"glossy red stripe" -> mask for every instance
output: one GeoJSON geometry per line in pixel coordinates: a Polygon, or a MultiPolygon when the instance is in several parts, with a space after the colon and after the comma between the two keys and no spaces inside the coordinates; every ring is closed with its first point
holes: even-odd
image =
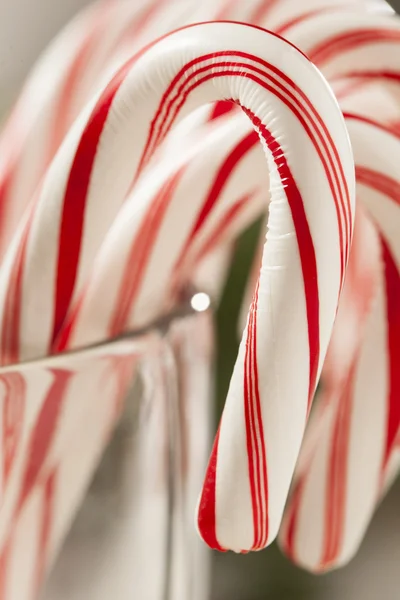
{"type": "Polygon", "coordinates": [[[385,269],[386,295],[387,327],[388,338],[387,341],[387,353],[389,360],[389,382],[388,399],[387,432],[383,469],[385,469],[389,460],[396,441],[396,437],[400,426],[400,371],[399,367],[400,363],[400,278],[398,268],[387,243],[381,235],[382,257],[385,269]]]}
{"type": "Polygon", "coordinates": [[[218,449],[220,430],[218,429],[213,446],[205,477],[204,483],[199,503],[198,518],[198,528],[202,538],[211,548],[221,551],[225,550],[220,544],[217,538],[216,523],[216,487],[217,473],[218,449]]]}
{"type": "Polygon", "coordinates": [[[319,302],[318,279],[315,251],[304,208],[303,201],[295,180],[291,172],[282,149],[279,144],[257,117],[249,111],[243,108],[261,134],[272,154],[281,180],[285,182],[284,190],[290,207],[294,223],[300,256],[303,276],[305,294],[307,315],[309,347],[309,406],[310,408],[315,391],[320,352],[319,313],[319,302]]]}
{"type": "Polygon", "coordinates": [[[130,69],[133,63],[129,61],[115,76],[102,94],[88,121],[77,148],[67,183],[62,210],[58,251],[58,260],[56,278],[55,306],[52,339],[52,343],[56,339],[65,320],[70,304],[76,280],[84,223],[86,201],[99,140],[114,98],[130,69]]]}
{"type": "MultiPolygon", "coordinates": [[[[245,75],[265,88],[276,96],[291,109],[303,126],[318,153],[328,179],[335,202],[337,214],[341,249],[344,249],[344,257],[341,253],[341,266],[342,280],[344,275],[344,267],[348,257],[351,235],[350,215],[351,211],[349,194],[346,180],[337,150],[325,125],[317,112],[310,102],[291,80],[274,67],[262,60],[254,59],[273,71],[278,71],[281,77],[294,87],[296,92],[300,94],[325,133],[325,137],[319,130],[310,114],[293,94],[274,77],[250,64],[244,63],[214,63],[198,69],[187,76],[175,95],[168,103],[164,119],[156,137],[153,147],[162,140],[171,127],[179,111],[185,103],[189,93],[201,83],[213,78],[205,76],[184,91],[190,80],[198,77],[199,73],[204,73],[212,68],[214,77],[219,77],[227,74],[231,75],[244,76],[244,72],[248,69],[261,75],[282,90],[284,95],[250,73],[245,75]],[[217,67],[231,67],[240,68],[240,72],[235,71],[213,72],[217,67]],[[316,131],[316,138],[297,107],[305,113],[316,131]],[[175,100],[180,100],[173,112],[168,124],[162,132],[162,127],[166,122],[175,100]],[[322,153],[317,141],[318,137],[327,155],[328,165],[322,153]],[[338,175],[332,155],[326,141],[326,137],[337,162],[338,175]],[[345,232],[343,235],[341,216],[343,214],[345,232]],[[337,186],[337,194],[334,188],[333,178],[337,186]],[[343,183],[344,193],[340,184],[343,183]],[[289,101],[285,96],[289,96],[289,101]]],[[[146,148],[151,148],[151,138],[154,132],[158,113],[162,112],[162,106],[166,101],[165,93],[150,127],[146,148]]],[[[240,52],[219,53],[224,56],[230,54],[246,58],[253,58],[252,55],[240,52]]],[[[141,158],[144,163],[146,156],[146,150],[141,158]]],[[[197,63],[209,56],[198,58],[197,63]]]]}
{"type": "MultiPolygon", "coordinates": [[[[11,232],[8,232],[6,226],[6,222],[9,211],[9,198],[13,183],[16,177],[16,167],[14,163],[13,165],[5,169],[5,173],[3,173],[0,182],[0,240],[4,237],[9,241],[11,232]]],[[[0,251],[0,256],[4,255],[5,249],[4,242],[0,241],[0,251]]]]}
{"type": "Polygon", "coordinates": [[[252,340],[254,328],[255,314],[255,294],[253,300],[249,313],[244,368],[244,407],[246,434],[247,460],[253,517],[253,523],[254,539],[252,549],[256,548],[260,538],[261,514],[260,464],[260,455],[256,435],[256,419],[254,402],[252,395],[251,366],[253,347],[252,340]]]}
{"type": "Polygon", "coordinates": [[[217,101],[214,105],[211,113],[209,119],[210,121],[219,118],[220,116],[224,116],[230,112],[235,109],[235,105],[232,101],[224,100],[220,100],[222,101],[217,101]]]}
{"type": "Polygon", "coordinates": [[[328,39],[325,39],[308,51],[308,55],[311,61],[319,67],[332,58],[337,58],[341,53],[358,48],[364,45],[373,43],[396,42],[400,42],[400,30],[395,30],[375,28],[371,28],[363,30],[355,30],[346,32],[328,39]]]}
{"type": "Polygon", "coordinates": [[[258,280],[255,292],[254,301],[254,318],[252,340],[251,367],[252,365],[252,390],[255,416],[256,436],[255,442],[258,448],[260,468],[259,477],[259,492],[260,514],[260,534],[256,544],[256,548],[262,548],[267,544],[269,526],[268,525],[268,489],[267,466],[266,451],[260,393],[259,388],[258,362],[257,345],[257,314],[258,304],[259,282],[258,280]]]}
{"type": "Polygon", "coordinates": [[[12,550],[13,548],[10,539],[8,539],[3,545],[0,557],[0,600],[7,600],[8,590],[8,581],[10,574],[10,567],[12,555],[12,550]]]}

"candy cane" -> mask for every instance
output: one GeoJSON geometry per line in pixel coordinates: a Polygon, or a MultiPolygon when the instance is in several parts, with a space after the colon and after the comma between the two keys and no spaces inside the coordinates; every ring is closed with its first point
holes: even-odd
{"type": "MultiPolygon", "coordinates": [[[[371,240],[361,243],[361,249],[368,253],[368,262],[362,265],[363,272],[372,274],[357,286],[361,295],[360,300],[365,304],[373,291],[373,301],[368,310],[357,308],[357,316],[367,315],[366,329],[358,343],[344,358],[339,359],[339,348],[345,348],[353,334],[344,329],[355,323],[346,310],[338,321],[337,348],[330,357],[332,365],[339,373],[344,372],[346,380],[335,381],[335,369],[329,376],[328,388],[323,401],[326,406],[322,420],[318,425],[319,446],[310,452],[308,462],[298,476],[297,484],[282,535],[282,542],[287,552],[303,565],[316,570],[321,570],[347,562],[355,554],[388,477],[387,472],[397,452],[397,437],[400,426],[400,406],[398,402],[396,364],[399,340],[397,323],[399,319],[397,298],[400,290],[398,237],[396,231],[398,220],[399,185],[396,169],[386,157],[400,157],[399,140],[387,131],[369,121],[348,115],[347,122],[355,153],[357,180],[360,187],[359,194],[376,226],[376,231],[369,225],[371,240]],[[377,158],[376,145],[384,151],[385,160],[377,158]],[[371,379],[371,368],[375,375],[371,379]],[[366,293],[366,283],[370,291],[366,293]]],[[[350,277],[350,302],[355,299],[350,277]]]]}
{"type": "MultiPolygon", "coordinates": [[[[394,67],[391,67],[391,54],[395,55],[390,44],[394,41],[396,44],[397,26],[393,20],[385,19],[374,21],[366,17],[356,18],[350,17],[350,27],[345,26],[343,32],[343,20],[329,15],[330,23],[337,23],[337,29],[333,28],[330,34],[331,40],[324,37],[321,43],[324,47],[322,54],[318,48],[310,44],[309,39],[314,44],[314,38],[303,33],[312,30],[320,32],[329,33],[322,25],[327,22],[328,15],[324,15],[317,7],[318,14],[305,13],[299,17],[295,23],[287,20],[282,25],[283,30],[293,36],[291,39],[295,39],[301,46],[307,50],[311,48],[311,54],[319,66],[323,68],[326,74],[335,79],[340,77],[347,76],[343,81],[345,85],[353,85],[355,81],[359,80],[368,81],[368,86],[375,89],[375,93],[383,92],[383,80],[396,81],[394,67]],[[372,63],[372,69],[369,59],[360,65],[357,59],[358,54],[349,49],[354,42],[360,43],[364,51],[368,50],[375,52],[377,48],[377,43],[380,39],[382,44],[379,50],[380,56],[379,61],[372,63]],[[383,64],[389,64],[391,78],[386,77],[387,72],[383,75],[381,71],[383,64]],[[330,46],[335,49],[336,54],[326,58],[326,48],[330,46]],[[375,28],[376,23],[383,28],[377,35],[375,28]],[[298,28],[305,25],[305,29],[301,30],[298,28]],[[341,58],[339,50],[342,51],[343,55],[341,58]],[[304,45],[301,40],[304,35],[304,45]],[[389,57],[389,63],[387,62],[386,57],[389,57]],[[354,64],[357,66],[354,71],[354,64]],[[352,63],[354,57],[355,63],[352,63]],[[298,34],[299,30],[302,35],[298,34]],[[297,39],[294,34],[298,35],[297,39]],[[374,26],[371,25],[372,21],[374,26]]],[[[217,212],[210,213],[212,218],[206,221],[207,226],[199,231],[195,244],[190,246],[190,253],[184,257],[186,266],[182,270],[181,281],[185,280],[185,274],[191,267],[195,263],[203,256],[202,252],[208,249],[212,245],[213,239],[219,241],[225,239],[222,232],[219,229],[220,225],[215,221],[219,219],[223,222],[223,215],[229,214],[223,212],[224,203],[222,198],[221,204],[218,204],[217,212]]],[[[88,308],[82,310],[83,308],[78,299],[80,296],[80,285],[73,291],[73,304],[77,303],[79,317],[84,325],[80,334],[82,343],[85,343],[85,331],[84,327],[87,327],[87,319],[94,316],[88,308]],[[85,310],[89,313],[85,316],[85,310]]],[[[136,322],[136,314],[143,311],[145,306],[148,292],[143,292],[143,298],[141,305],[129,306],[126,310],[126,319],[122,321],[118,327],[123,327],[123,323],[133,326],[136,322]]],[[[368,91],[368,97],[363,104],[364,115],[373,118],[376,105],[376,100],[368,91]],[[365,106],[368,101],[369,106],[365,106]]],[[[100,253],[100,257],[106,257],[107,253],[105,249],[110,242],[112,234],[117,238],[117,232],[121,233],[124,229],[120,223],[114,225],[112,230],[107,235],[107,239],[102,248],[100,253]]],[[[337,564],[336,561],[340,562],[346,559],[353,551],[347,550],[339,556],[333,552],[331,547],[329,560],[325,561],[325,566],[337,564]]],[[[96,260],[94,279],[101,280],[103,276],[108,274],[109,265],[101,265],[102,260],[96,260]]],[[[243,226],[244,221],[241,216],[237,222],[237,226],[231,228],[229,235],[232,236],[237,230],[243,226]]],[[[91,299],[90,292],[87,296],[85,289],[85,301],[88,307],[93,307],[94,295],[93,290],[91,299]]],[[[140,195],[136,188],[132,193],[131,202],[140,201],[140,195]]],[[[96,327],[96,320],[94,317],[92,331],[94,336],[99,336],[100,334],[96,327]]],[[[393,109],[392,116],[385,115],[390,127],[395,113],[395,107],[393,104],[393,109]]],[[[86,275],[84,273],[80,275],[82,285],[86,284],[86,275]]],[[[91,279],[90,286],[94,287],[89,289],[96,290],[96,285],[99,285],[101,291],[103,284],[93,284],[91,279]]],[[[122,219],[122,215],[127,216],[130,212],[126,209],[127,212],[122,213],[118,216],[118,220],[122,219]]],[[[235,199],[231,195],[229,199],[232,203],[232,208],[235,208],[235,199]]],[[[259,9],[266,8],[268,3],[259,3],[259,9]]],[[[271,3],[271,10],[267,11],[270,19],[273,15],[273,8],[271,3]]],[[[147,284],[150,292],[152,289],[152,283],[150,279],[147,284]]],[[[130,241],[128,232],[125,232],[128,246],[130,241]]],[[[151,316],[151,311],[156,311],[156,307],[151,307],[149,319],[151,316]]],[[[242,7],[236,6],[235,11],[242,10],[242,7]]],[[[150,205],[153,201],[154,197],[147,201],[150,205]]],[[[156,269],[152,275],[156,280],[156,269]]],[[[381,281],[381,295],[384,286],[381,281]]],[[[239,203],[242,198],[238,197],[236,202],[239,203]]],[[[119,268],[121,269],[123,261],[121,259],[119,268]]],[[[275,8],[279,7],[279,3],[275,3],[275,8]]],[[[90,266],[92,262],[90,258],[88,262],[90,266]]],[[[122,56],[122,54],[117,52],[117,56],[122,56]]],[[[88,85],[88,91],[93,88],[88,85]]],[[[75,338],[74,344],[77,344],[77,338],[75,338]]],[[[171,195],[175,196],[175,189],[171,195]]],[[[7,338],[5,342],[5,347],[7,347],[7,338]]],[[[287,4],[282,2],[281,7],[287,4]]],[[[230,3],[232,8],[235,3],[230,3]]],[[[306,559],[303,564],[308,564],[306,559]]],[[[65,126],[65,131],[69,128],[65,126]]],[[[90,270],[88,265],[87,272],[90,270]]],[[[8,332],[5,337],[8,338],[8,332]]],[[[313,569],[316,566],[311,565],[313,569]]],[[[45,291],[44,296],[48,293],[45,291]]],[[[150,276],[150,272],[146,275],[150,276]]]]}
{"type": "MultiPolygon", "coordinates": [[[[183,104],[186,112],[203,102],[229,96],[245,109],[271,153],[269,165],[273,180],[269,230],[259,288],[244,337],[200,506],[200,531],[211,545],[239,550],[266,545],[275,536],[302,435],[307,412],[329,338],[350,245],[354,204],[352,186],[352,159],[341,117],[322,79],[304,56],[279,38],[258,29],[227,23],[215,23],[188,28],[164,38],[143,54],[127,63],[85,112],[67,138],[50,169],[29,219],[7,258],[2,280],[16,301],[18,286],[8,287],[10,273],[23,273],[24,293],[33,294],[37,286],[36,256],[43,257],[39,246],[46,239],[48,261],[40,266],[51,290],[55,280],[68,282],[68,273],[63,273],[62,246],[70,193],[75,189],[74,178],[90,181],[81,200],[87,223],[92,221],[90,214],[95,209],[98,229],[79,242],[76,266],[82,276],[98,247],[110,217],[100,220],[109,197],[114,197],[116,211],[130,185],[135,163],[144,166],[174,121],[183,104]],[[275,331],[281,318],[290,319],[296,342],[291,344],[286,336],[271,340],[271,326],[275,331]],[[251,375],[259,354],[270,357],[258,383],[251,375]],[[287,377],[278,377],[282,369],[296,372],[296,403],[287,377]],[[285,280],[295,284],[290,299],[297,304],[294,313],[286,304],[285,280]],[[268,398],[277,376],[280,388],[280,408],[268,398]],[[179,48],[191,40],[192,60],[183,64],[179,48]],[[267,486],[265,450],[254,445],[257,436],[265,437],[269,455],[267,486]],[[62,217],[60,241],[47,233],[49,226],[53,232],[55,216],[62,217]],[[290,55],[289,65],[270,64],[267,55],[284,56],[290,55]],[[168,66],[168,75],[158,76],[160,55],[168,66]],[[278,433],[283,428],[290,432],[290,449],[278,433]],[[257,305],[261,313],[275,316],[271,325],[258,317],[257,305]],[[277,143],[283,126],[287,137],[282,149],[277,143]],[[119,108],[129,99],[130,109],[123,117],[119,108]],[[262,56],[253,56],[252,47],[264,47],[262,56]],[[304,364],[298,365],[299,344],[303,348],[304,364]],[[308,166],[315,175],[311,186],[307,174],[308,166]],[[234,50],[225,51],[228,44],[237,37],[234,50]],[[297,165],[297,151],[307,163],[297,165]],[[51,259],[58,245],[58,265],[51,259]],[[247,415],[246,423],[242,420],[243,401],[247,415]],[[283,233],[285,241],[281,250],[278,239],[283,233]],[[129,148],[130,163],[123,164],[129,148]],[[238,85],[246,73],[245,86],[238,85]],[[286,263],[285,270],[273,268],[286,263]],[[282,190],[280,179],[288,182],[282,190]],[[253,393],[245,392],[251,383],[253,393]],[[101,132],[101,145],[96,146],[101,132]]],[[[60,304],[49,305],[48,322],[34,351],[38,354],[48,351],[57,315],[69,304],[70,290],[61,289],[60,304]]],[[[17,342],[18,347],[7,349],[7,340],[16,338],[4,326],[9,321],[3,318],[3,358],[15,351],[20,358],[33,352],[17,342]]],[[[109,273],[108,286],[118,290],[118,272],[109,273]]],[[[74,192],[74,228],[77,198],[74,192]]],[[[69,237],[69,269],[72,249],[69,237]]],[[[116,312],[121,301],[117,296],[116,312]]]]}

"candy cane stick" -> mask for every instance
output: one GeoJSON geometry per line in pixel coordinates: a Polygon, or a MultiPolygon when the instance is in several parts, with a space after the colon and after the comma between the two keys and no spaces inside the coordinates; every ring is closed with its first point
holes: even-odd
{"type": "MultiPolygon", "coordinates": [[[[348,116],[347,121],[355,152],[360,196],[376,224],[375,242],[360,246],[368,255],[368,264],[362,265],[366,273],[371,269],[375,271],[374,300],[368,314],[367,325],[360,344],[339,360],[339,349],[345,348],[349,333],[344,331],[355,321],[345,309],[342,319],[338,317],[337,348],[330,357],[334,369],[329,375],[328,388],[324,402],[326,407],[322,422],[318,423],[320,445],[309,452],[309,461],[298,476],[298,481],[282,536],[283,544],[290,555],[303,565],[318,570],[339,566],[350,559],[358,547],[388,477],[387,472],[397,451],[396,441],[400,425],[400,408],[397,391],[396,358],[400,341],[397,329],[399,318],[397,298],[400,290],[399,262],[400,256],[397,232],[399,221],[399,186],[396,167],[386,157],[400,157],[399,140],[382,128],[362,119],[348,116]],[[385,160],[377,158],[376,146],[385,151],[385,160]],[[342,387],[342,380],[335,381],[335,376],[344,372],[347,380],[342,387]],[[370,260],[379,257],[378,268],[370,260]],[[375,375],[371,379],[371,368],[375,375]]],[[[363,302],[369,298],[363,293],[363,302]]],[[[365,309],[357,312],[365,315],[365,309]]],[[[365,289],[363,282],[359,290],[365,289]]]]}
{"type": "MultiPolygon", "coordinates": [[[[200,530],[211,545],[239,550],[262,547],[275,537],[300,443],[309,404],[330,335],[350,244],[354,204],[351,154],[341,117],[324,81],[301,53],[280,39],[261,30],[230,23],[215,23],[191,27],[168,36],[125,66],[79,120],[52,165],[30,219],[10,255],[9,264],[26,248],[26,259],[18,262],[23,273],[24,295],[37,289],[37,257],[41,255],[41,267],[53,290],[55,280],[67,281],[62,261],[55,266],[50,245],[55,243],[62,257],[63,232],[69,192],[76,176],[90,178],[90,186],[81,203],[89,223],[95,202],[98,227],[90,241],[82,240],[78,257],[79,265],[88,263],[102,237],[101,216],[111,196],[117,208],[130,184],[133,164],[145,165],[173,122],[185,101],[185,113],[206,101],[232,96],[247,112],[270,151],[269,166],[274,179],[268,238],[258,290],[244,337],[200,506],[200,530]],[[62,213],[61,240],[47,237],[62,213]],[[193,59],[185,64],[179,47],[185,48],[190,38],[193,59]],[[257,367],[258,354],[267,362],[258,378],[251,375],[257,367]],[[267,482],[265,448],[256,444],[265,438],[269,451],[267,482]],[[288,325],[294,338],[289,341],[280,324],[281,318],[288,325]],[[48,266],[44,265],[40,245],[46,238],[48,266]],[[283,56],[284,65],[268,62],[268,55],[283,56]],[[286,284],[291,286],[292,311],[287,303],[286,284]],[[279,384],[279,409],[271,399],[277,390],[279,384]],[[269,324],[258,316],[257,305],[261,314],[275,319],[269,324]],[[160,57],[169,71],[160,77],[160,57]],[[280,148],[277,141],[284,131],[287,138],[280,148]],[[253,55],[254,46],[264,49],[260,57],[253,55]],[[283,331],[279,340],[271,336],[271,331],[283,331]],[[235,50],[225,51],[235,38],[235,50]],[[280,432],[286,430],[290,448],[280,432]],[[129,100],[129,111],[119,110],[129,100]],[[289,368],[294,374],[293,379],[285,376],[289,368]],[[312,184],[307,174],[309,167],[313,173],[312,184]],[[97,147],[97,138],[102,131],[101,144],[97,147]],[[130,155],[129,168],[123,162],[130,155]],[[243,401],[247,418],[243,422],[243,401]],[[283,177],[286,187],[278,185],[283,177]],[[294,157],[303,157],[300,165],[294,157]],[[299,353],[305,358],[299,365],[299,353]]],[[[50,321],[68,302],[69,289],[49,310],[50,321]]],[[[46,352],[51,339],[49,325],[34,352],[46,352]]],[[[10,274],[3,270],[5,288],[10,274]]],[[[23,347],[17,351],[20,357],[27,351],[23,347]]],[[[69,261],[71,265],[71,242],[69,238],[69,261]]]]}

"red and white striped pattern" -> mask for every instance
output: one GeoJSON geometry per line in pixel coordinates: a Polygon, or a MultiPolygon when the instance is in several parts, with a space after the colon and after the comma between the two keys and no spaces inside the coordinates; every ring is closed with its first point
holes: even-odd
{"type": "MultiPolygon", "coordinates": [[[[217,435],[199,505],[199,531],[212,547],[242,551],[265,547],[277,533],[315,387],[323,365],[349,257],[350,265],[324,375],[326,391],[310,427],[297,469],[296,481],[281,538],[292,559],[315,571],[346,563],[357,548],[376,502],[398,461],[398,407],[395,376],[397,305],[397,183],[398,143],[393,132],[398,128],[398,66],[399,24],[384,3],[328,1],[265,0],[173,4],[150,0],[138,9],[131,3],[101,3],[74,22],[44,58],[25,89],[0,142],[3,154],[0,172],[0,208],[4,259],[0,267],[0,357],[3,365],[82,346],[148,323],[178,303],[181,292],[203,266],[203,282],[215,275],[212,255],[224,260],[237,233],[269,206],[267,242],[222,421],[217,435]],[[176,26],[212,18],[233,18],[273,28],[305,51],[330,81],[342,105],[355,152],[359,199],[365,208],[359,210],[354,250],[350,253],[354,214],[353,162],[343,121],[332,94],[308,60],[287,42],[256,28],[226,23],[195,25],[165,37],[131,60],[130,53],[176,26]],[[42,86],[56,64],[60,65],[52,88],[42,86]],[[371,469],[366,470],[365,437],[375,439],[368,447],[371,469]],[[259,137],[267,155],[267,163],[257,142],[259,137]],[[200,106],[219,100],[213,108],[200,106]],[[371,382],[374,363],[377,377],[371,382]]],[[[3,468],[4,486],[20,433],[12,429],[3,468]]],[[[15,394],[22,384],[15,379],[4,385],[15,394]]]]}
{"type": "MultiPolygon", "coordinates": [[[[153,268],[158,274],[169,259],[178,270],[198,225],[187,223],[178,251],[170,250],[171,240],[177,233],[172,198],[178,211],[188,200],[177,193],[177,187],[184,174],[181,166],[163,184],[150,205],[134,195],[140,181],[132,188],[132,176],[140,174],[178,116],[210,101],[229,97],[246,112],[268,151],[264,170],[270,170],[272,199],[261,275],[233,378],[223,418],[200,505],[199,528],[209,544],[241,550],[264,546],[275,537],[303,434],[306,418],[331,332],[350,247],[354,206],[352,158],[342,117],[326,85],[309,61],[291,45],[260,29],[235,24],[217,23],[188,27],[166,37],[123,66],[75,124],[48,171],[25,223],[20,229],[0,271],[3,319],[0,331],[3,363],[45,355],[53,348],[73,348],[76,333],[93,314],[107,329],[95,332],[97,339],[116,335],[133,324],[140,324],[158,315],[166,286],[163,279],[158,290],[152,280],[142,305],[137,301],[144,274],[152,273],[146,264],[156,252],[160,256],[153,268]],[[293,340],[283,333],[279,341],[270,333],[287,327],[289,317],[293,340]],[[190,42],[192,58],[182,63],[181,50],[190,42]],[[297,309],[288,317],[288,285],[297,309]],[[112,222],[130,189],[132,201],[127,203],[110,229],[112,222]],[[272,400],[276,394],[274,379],[280,382],[280,407],[272,400]],[[241,513],[240,531],[221,525],[238,523],[237,514],[241,513]],[[269,365],[257,376],[259,356],[269,365]],[[289,448],[278,431],[290,430],[289,448]],[[239,477],[221,486],[231,471],[239,477]],[[106,238],[95,265],[94,260],[108,229],[106,238]],[[295,374],[292,379],[282,376],[287,369],[295,374]],[[271,65],[269,55],[282,57],[271,65]],[[267,454],[272,457],[267,477],[267,454]],[[43,276],[38,287],[38,265],[43,276]],[[155,295],[158,301],[154,307],[149,303],[155,295]],[[143,207],[142,218],[138,218],[138,206],[143,207]],[[134,210],[135,221],[126,217],[134,210]],[[164,213],[168,207],[171,223],[164,213]],[[136,258],[137,272],[131,270],[136,258]],[[262,47],[256,56],[251,50],[262,47]],[[94,276],[88,277],[94,263],[94,276]],[[232,48],[232,37],[239,37],[232,48]]],[[[95,341],[92,334],[83,333],[77,343],[95,341]]],[[[253,135],[244,144],[254,146],[253,135]]]]}
{"type": "Polygon", "coordinates": [[[314,570],[322,570],[348,562],[357,549],[387,480],[386,473],[398,451],[398,434],[400,430],[400,412],[397,360],[400,344],[399,332],[400,250],[398,239],[400,190],[397,163],[400,153],[399,139],[378,123],[348,114],[346,120],[355,156],[358,193],[366,212],[358,211],[356,233],[344,292],[327,361],[325,384],[320,410],[321,417],[315,420],[315,431],[303,451],[308,456],[299,470],[292,500],[281,536],[286,551],[300,563],[314,570]]]}

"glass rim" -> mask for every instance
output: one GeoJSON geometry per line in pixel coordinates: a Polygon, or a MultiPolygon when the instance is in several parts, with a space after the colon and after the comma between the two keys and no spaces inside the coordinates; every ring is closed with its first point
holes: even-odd
{"type": "Polygon", "coordinates": [[[152,321],[134,330],[128,330],[109,339],[91,343],[83,346],[65,350],[60,352],[25,360],[7,365],[0,365],[0,376],[5,373],[14,372],[21,368],[27,368],[30,366],[43,366],[50,367],[66,358],[70,358],[85,357],[92,352],[94,357],[98,351],[100,357],[102,351],[120,344],[135,342],[139,344],[141,340],[147,339],[152,333],[157,334],[159,339],[164,338],[173,324],[179,320],[210,312],[213,304],[208,293],[199,291],[195,288],[191,288],[185,292],[183,301],[175,308],[169,312],[161,315],[152,321]],[[203,300],[203,308],[195,300],[201,296],[203,300]]]}

